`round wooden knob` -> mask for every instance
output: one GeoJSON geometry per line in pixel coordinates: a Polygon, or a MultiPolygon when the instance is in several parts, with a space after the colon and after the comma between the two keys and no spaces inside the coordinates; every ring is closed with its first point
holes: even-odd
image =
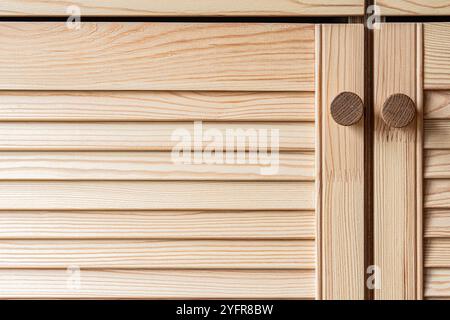
{"type": "Polygon", "coordinates": [[[362,118],[364,111],[364,106],[363,102],[360,97],[356,94],[351,92],[343,92],[336,96],[331,105],[331,115],[335,122],[343,126],[350,126],[358,122],[362,118]]]}
{"type": "Polygon", "coordinates": [[[383,106],[382,113],[382,117],[386,124],[392,127],[399,128],[405,127],[411,123],[414,119],[416,115],[416,107],[414,101],[408,96],[404,94],[393,94],[386,100],[383,106]]]}

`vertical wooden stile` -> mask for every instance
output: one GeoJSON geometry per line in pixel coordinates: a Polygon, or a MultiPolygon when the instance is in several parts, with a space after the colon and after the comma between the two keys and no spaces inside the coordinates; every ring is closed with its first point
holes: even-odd
{"type": "Polygon", "coordinates": [[[417,245],[418,215],[419,211],[417,208],[421,194],[418,194],[418,174],[420,150],[417,144],[418,140],[417,130],[420,126],[421,108],[417,93],[417,79],[418,75],[417,60],[417,26],[413,24],[382,24],[380,29],[374,31],[374,109],[375,113],[374,142],[374,262],[380,272],[377,276],[381,286],[375,292],[375,299],[393,299],[408,300],[417,298],[417,268],[418,254],[417,245]],[[400,93],[407,95],[417,104],[417,119],[404,128],[394,128],[387,125],[382,118],[381,113],[384,103],[390,95],[400,93]]]}
{"type": "Polygon", "coordinates": [[[345,91],[353,92],[364,100],[364,26],[360,24],[322,25],[321,88],[322,118],[322,213],[321,231],[322,295],[323,299],[364,299],[364,262],[364,120],[352,126],[346,127],[336,124],[330,114],[330,104],[337,95],[345,91]]]}

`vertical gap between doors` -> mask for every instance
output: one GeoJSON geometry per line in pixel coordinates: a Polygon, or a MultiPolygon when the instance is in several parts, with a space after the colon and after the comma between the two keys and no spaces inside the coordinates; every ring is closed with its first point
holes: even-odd
{"type": "Polygon", "coordinates": [[[370,275],[367,271],[370,266],[374,265],[374,244],[373,229],[374,223],[373,200],[373,164],[374,160],[373,147],[373,129],[374,125],[373,116],[373,57],[373,30],[369,28],[367,23],[369,16],[368,7],[374,4],[374,0],[365,0],[364,23],[364,76],[365,80],[364,93],[365,106],[364,125],[364,190],[364,237],[365,241],[364,248],[365,283],[364,284],[365,292],[364,296],[365,300],[374,300],[374,291],[368,287],[367,282],[370,275]]]}

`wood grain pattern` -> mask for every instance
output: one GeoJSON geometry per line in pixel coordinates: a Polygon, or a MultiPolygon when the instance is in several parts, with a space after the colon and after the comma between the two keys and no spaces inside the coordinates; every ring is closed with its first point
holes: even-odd
{"type": "Polygon", "coordinates": [[[426,150],[424,155],[425,167],[424,166],[425,174],[425,178],[443,178],[450,179],[450,150],[426,150]]]}
{"type": "Polygon", "coordinates": [[[417,74],[416,47],[417,35],[416,24],[383,24],[379,30],[374,30],[374,92],[375,129],[374,136],[374,263],[382,270],[381,283],[381,289],[375,290],[375,299],[417,299],[417,250],[416,237],[417,229],[416,194],[417,179],[416,121],[404,128],[398,129],[387,126],[381,118],[382,107],[385,101],[391,94],[400,93],[407,95],[416,103],[416,80],[417,74]]]}
{"type": "MultiPolygon", "coordinates": [[[[357,15],[364,15],[364,0],[298,0],[294,1],[288,0],[260,0],[256,3],[252,0],[231,1],[217,0],[154,0],[150,1],[142,0],[133,1],[121,0],[110,0],[106,2],[101,0],[72,0],[69,4],[79,6],[83,16],[294,16],[312,16],[357,15]]],[[[49,0],[3,0],[0,6],[0,16],[66,16],[68,3],[49,0]]]]}
{"type": "Polygon", "coordinates": [[[426,270],[426,281],[425,296],[430,297],[436,298],[435,297],[445,298],[445,297],[450,299],[450,268],[431,268],[426,270]]]}
{"type": "Polygon", "coordinates": [[[314,182],[308,182],[189,182],[185,181],[171,182],[163,182],[153,181],[149,182],[127,181],[117,182],[113,181],[83,182],[73,181],[53,182],[49,181],[35,182],[23,182],[9,181],[0,183],[0,210],[112,210],[151,210],[199,210],[204,209],[213,210],[262,210],[266,209],[285,210],[314,210],[314,182]]]}
{"type": "Polygon", "coordinates": [[[381,11],[381,15],[390,16],[414,16],[419,15],[423,16],[442,15],[450,15],[450,0],[376,0],[375,3],[379,6],[381,11]]]}
{"type": "Polygon", "coordinates": [[[4,211],[0,212],[0,238],[7,239],[120,239],[128,238],[137,239],[143,238],[148,239],[315,239],[315,222],[314,211],[273,211],[4,211]]]}
{"type": "Polygon", "coordinates": [[[450,237],[450,209],[444,210],[434,209],[430,209],[426,211],[425,227],[424,232],[424,236],[429,238],[450,237]]]}
{"type": "Polygon", "coordinates": [[[432,149],[450,149],[450,121],[446,120],[426,120],[424,126],[424,138],[425,148],[432,149]]]}
{"type": "Polygon", "coordinates": [[[407,126],[413,121],[416,116],[416,106],[414,102],[407,95],[401,94],[394,94],[388,97],[383,106],[382,111],[382,117],[386,124],[392,127],[398,128],[402,128],[407,126]]]}
{"type": "Polygon", "coordinates": [[[450,208],[450,180],[446,179],[434,179],[426,181],[424,193],[425,193],[425,207],[430,208],[450,208]]]}
{"type": "Polygon", "coordinates": [[[198,240],[55,240],[5,240],[0,242],[0,268],[66,268],[70,266],[76,266],[80,268],[157,268],[180,269],[202,268],[217,269],[314,269],[314,240],[292,240],[286,241],[266,240],[262,241],[248,240],[244,241],[198,240]]]}
{"type": "Polygon", "coordinates": [[[314,26],[309,24],[233,23],[152,23],[90,22],[82,23],[79,30],[68,29],[64,22],[1,22],[0,27],[0,41],[3,45],[0,51],[0,90],[220,90],[259,91],[314,91],[314,26]]]}
{"type": "Polygon", "coordinates": [[[450,119],[450,91],[425,91],[425,113],[424,115],[425,119],[450,119]]]}
{"type": "MultiPolygon", "coordinates": [[[[181,123],[171,122],[142,123],[138,122],[116,123],[112,122],[86,123],[58,123],[48,122],[30,123],[22,122],[18,123],[0,122],[0,150],[5,151],[9,150],[38,151],[51,150],[82,151],[131,151],[135,150],[144,151],[170,151],[181,142],[181,134],[190,134],[189,140],[194,144],[194,122],[181,123]]],[[[202,123],[203,134],[210,129],[218,129],[223,137],[223,145],[226,150],[235,149],[231,143],[225,142],[227,130],[232,130],[236,134],[240,128],[245,136],[245,145],[248,150],[249,144],[249,135],[256,132],[262,133],[267,139],[269,150],[272,142],[271,133],[279,129],[279,150],[314,150],[314,124],[309,122],[303,123],[269,123],[202,123]]],[[[208,145],[208,141],[204,141],[202,145],[204,149],[208,145]]]]}
{"type": "Polygon", "coordinates": [[[362,25],[322,25],[322,81],[321,85],[322,117],[322,233],[322,294],[324,299],[364,299],[364,161],[364,123],[360,122],[350,127],[343,127],[334,122],[331,115],[330,106],[335,96],[344,91],[354,92],[360,97],[364,98],[364,29],[362,25]]]}
{"type": "MultiPolygon", "coordinates": [[[[424,26],[424,83],[425,89],[450,89],[450,23],[426,23],[424,26]]],[[[450,6],[450,2],[446,1],[448,6],[450,6]]]]}
{"type": "Polygon", "coordinates": [[[81,269],[79,286],[68,286],[71,273],[66,270],[0,270],[0,298],[95,298],[162,299],[166,298],[177,299],[183,298],[198,299],[265,299],[269,298],[278,299],[284,298],[293,299],[303,298],[311,300],[314,296],[314,270],[196,270],[192,271],[186,270],[86,270],[81,269]]]}
{"type": "MultiPolygon", "coordinates": [[[[262,168],[276,168],[274,164],[270,165],[260,164],[194,164],[173,163],[170,152],[1,152],[0,157],[0,180],[167,180],[269,180],[314,181],[315,171],[314,153],[279,153],[279,159],[278,170],[269,175],[263,173],[262,168]]],[[[250,159],[247,153],[244,158],[250,159]]]]}
{"type": "Polygon", "coordinates": [[[450,268],[450,238],[436,238],[434,239],[428,239],[425,243],[425,267],[443,267],[450,268]]]}
{"type": "Polygon", "coordinates": [[[0,93],[0,112],[2,121],[193,121],[197,120],[226,121],[314,121],[314,94],[310,92],[215,92],[199,91],[195,92],[173,91],[5,91],[0,93]]]}

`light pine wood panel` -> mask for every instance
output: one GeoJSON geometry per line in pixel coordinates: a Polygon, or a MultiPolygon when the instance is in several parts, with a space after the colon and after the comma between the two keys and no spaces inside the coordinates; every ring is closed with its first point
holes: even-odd
{"type": "Polygon", "coordinates": [[[364,125],[362,121],[352,127],[344,127],[337,124],[332,118],[330,112],[330,104],[339,93],[346,91],[354,92],[364,99],[364,27],[360,25],[322,25],[322,78],[321,87],[322,115],[322,209],[322,294],[324,299],[364,299],[364,161],[364,125]]]}
{"type": "MultiPolygon", "coordinates": [[[[257,164],[186,164],[174,162],[170,152],[1,152],[0,157],[0,180],[292,180],[313,181],[315,168],[314,159],[314,153],[280,153],[278,159],[279,163],[265,164],[261,161],[257,164]],[[272,166],[272,174],[267,174],[272,166]]],[[[250,159],[249,153],[245,153],[245,159],[250,159]]],[[[267,158],[271,158],[270,153],[267,158]]]]}
{"type": "Polygon", "coordinates": [[[0,183],[0,210],[73,210],[152,210],[198,210],[202,209],[221,210],[262,210],[266,209],[287,210],[314,210],[314,182],[308,182],[189,182],[185,181],[169,182],[108,181],[88,182],[71,181],[55,182],[49,181],[23,182],[9,181],[0,183]]]}
{"type": "MultiPolygon", "coordinates": [[[[424,83],[425,89],[450,89],[450,23],[426,23],[424,27],[424,83]]],[[[450,5],[449,1],[446,1],[448,6],[450,5]]]]}
{"type": "Polygon", "coordinates": [[[242,269],[314,269],[315,249],[314,240],[264,240],[260,241],[250,240],[243,241],[203,240],[62,240],[5,240],[0,242],[0,268],[66,268],[70,266],[77,266],[81,268],[152,268],[187,269],[191,268],[242,269]]]}
{"type": "Polygon", "coordinates": [[[315,222],[314,211],[277,211],[272,211],[89,211],[0,211],[0,238],[7,239],[19,238],[24,239],[121,239],[125,238],[168,239],[288,239],[315,239],[315,222]]]}
{"type": "Polygon", "coordinates": [[[425,267],[446,267],[450,268],[450,238],[437,238],[435,239],[428,239],[425,243],[425,267]]]}
{"type": "Polygon", "coordinates": [[[432,149],[450,149],[450,120],[426,120],[424,128],[424,138],[425,148],[432,149]]]}
{"type": "Polygon", "coordinates": [[[424,119],[450,119],[450,91],[425,91],[424,119]]]}
{"type": "Polygon", "coordinates": [[[165,298],[230,299],[243,299],[247,298],[262,299],[301,298],[310,299],[314,298],[314,270],[196,270],[192,271],[188,270],[82,270],[70,269],[66,270],[0,270],[0,298],[124,298],[135,299],[146,298],[161,299],[165,298]],[[79,273],[80,277],[79,283],[75,278],[79,273]]]}
{"type": "Polygon", "coordinates": [[[425,222],[425,226],[424,233],[425,237],[437,237],[435,238],[444,237],[450,237],[450,209],[446,210],[430,209],[426,211],[425,222]]]}
{"type": "Polygon", "coordinates": [[[425,193],[425,206],[428,208],[450,208],[450,179],[431,179],[426,181],[424,193],[425,193]]]}
{"type": "Polygon", "coordinates": [[[450,268],[430,268],[426,270],[426,277],[425,296],[430,297],[438,297],[442,298],[445,297],[450,298],[450,268]]]}
{"type": "Polygon", "coordinates": [[[191,121],[195,120],[228,121],[314,121],[314,92],[207,92],[160,91],[24,91],[5,91],[0,93],[0,110],[2,121],[191,121]]]}
{"type": "MultiPolygon", "coordinates": [[[[417,179],[416,175],[417,161],[416,147],[417,138],[415,121],[407,127],[398,129],[387,126],[382,119],[381,114],[382,107],[385,101],[391,94],[400,93],[408,95],[412,100],[416,101],[417,79],[416,61],[417,47],[416,43],[417,33],[416,24],[383,24],[380,29],[374,31],[374,93],[375,128],[374,137],[374,264],[382,270],[382,274],[380,283],[381,289],[375,290],[375,299],[416,299],[420,290],[416,289],[421,285],[417,282],[418,264],[417,256],[420,249],[416,242],[417,224],[420,223],[416,209],[417,196],[416,191],[417,179]]],[[[418,110],[418,119],[422,118],[418,110]]]]}
{"type": "MultiPolygon", "coordinates": [[[[127,122],[123,123],[106,122],[96,123],[58,123],[48,122],[30,123],[22,122],[18,123],[6,122],[0,122],[0,150],[34,150],[38,151],[49,150],[83,150],[87,151],[128,150],[151,150],[156,151],[171,150],[180,143],[185,136],[192,144],[193,149],[195,137],[194,122],[176,123],[177,122],[155,123],[127,122]]],[[[228,144],[226,138],[227,130],[233,130],[230,135],[234,138],[241,130],[245,138],[245,144],[248,150],[249,142],[249,137],[253,134],[256,139],[260,139],[260,134],[267,139],[267,145],[270,150],[277,140],[272,139],[272,133],[278,132],[280,150],[297,150],[314,149],[314,123],[310,122],[302,123],[201,123],[203,137],[209,129],[213,129],[212,133],[219,131],[222,137],[220,141],[227,150],[233,150],[236,138],[228,144]]],[[[205,140],[202,144],[203,148],[212,143],[205,140]]],[[[215,134],[213,141],[217,142],[215,134]]]]}
{"type": "Polygon", "coordinates": [[[150,1],[144,0],[131,1],[123,0],[112,0],[107,1],[99,0],[73,0],[69,3],[47,0],[3,0],[0,6],[0,16],[66,16],[68,5],[75,5],[79,7],[83,16],[295,16],[323,16],[346,15],[364,15],[364,0],[358,0],[269,0],[260,0],[256,2],[252,0],[231,1],[221,0],[154,0],[150,1]]]}
{"type": "Polygon", "coordinates": [[[426,150],[424,154],[425,156],[425,168],[424,166],[425,174],[425,178],[450,178],[450,150],[426,150]]]}
{"type": "Polygon", "coordinates": [[[0,89],[29,90],[209,90],[270,91],[314,91],[314,26],[309,24],[235,23],[136,23],[114,22],[83,22],[79,30],[68,29],[64,22],[1,22],[0,27],[0,41],[3,45],[0,51],[0,89]]]}
{"type": "Polygon", "coordinates": [[[442,15],[450,15],[450,0],[376,0],[375,3],[379,6],[381,11],[381,15],[390,16],[415,16],[419,15],[423,16],[442,15]]]}

